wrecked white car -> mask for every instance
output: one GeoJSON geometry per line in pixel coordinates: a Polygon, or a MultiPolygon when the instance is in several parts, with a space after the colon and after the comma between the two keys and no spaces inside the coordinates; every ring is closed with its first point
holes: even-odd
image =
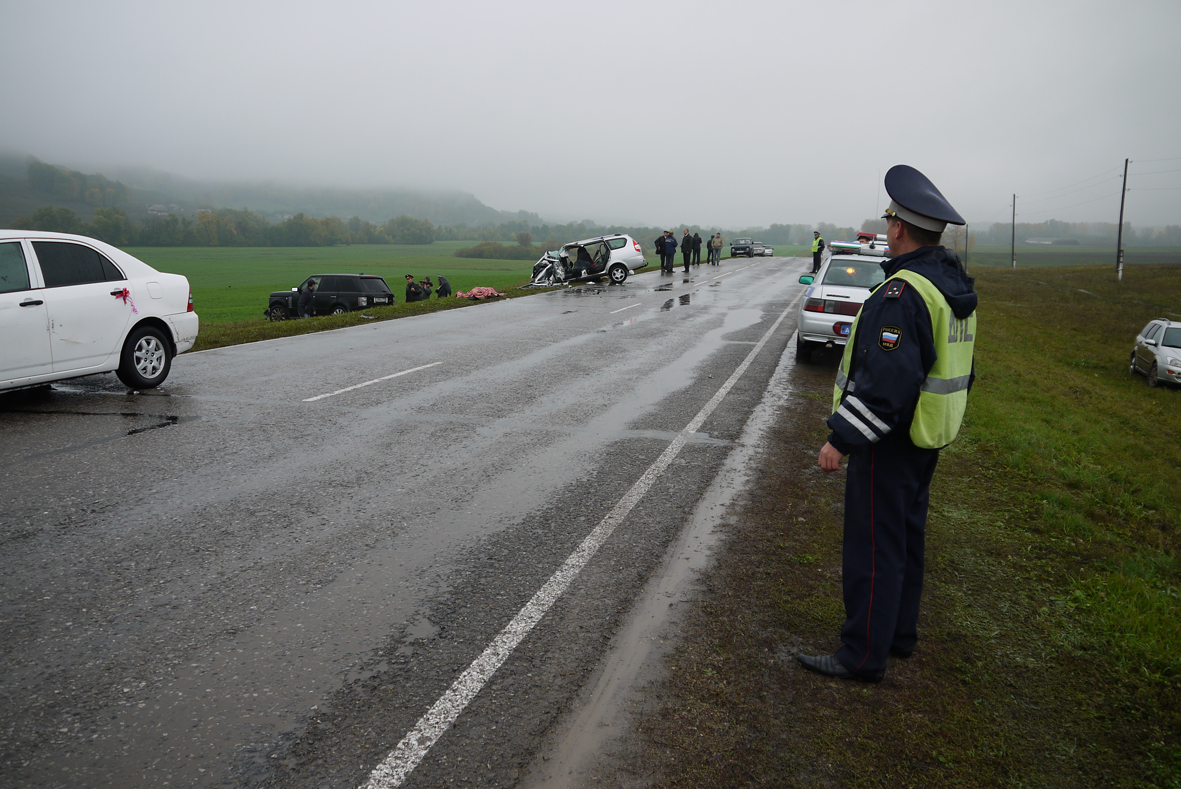
{"type": "Polygon", "coordinates": [[[640,244],[627,234],[613,234],[566,244],[560,250],[547,252],[534,265],[530,286],[544,287],[608,277],[613,284],[622,284],[632,272],[647,265],[640,244]]]}

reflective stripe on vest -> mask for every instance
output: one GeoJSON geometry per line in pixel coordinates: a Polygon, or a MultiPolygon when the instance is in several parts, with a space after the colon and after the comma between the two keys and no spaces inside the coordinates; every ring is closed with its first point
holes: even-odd
{"type": "MultiPolygon", "coordinates": [[[[977,321],[975,311],[966,319],[956,318],[947,301],[936,287],[922,275],[903,269],[894,276],[911,284],[923,299],[930,313],[936,354],[936,360],[921,387],[910,428],[910,438],[915,445],[922,448],[940,448],[954,441],[962,422],[971,374],[977,321]]],[[[856,340],[858,324],[862,311],[854,320],[834,385],[833,413],[840,409],[842,397],[853,390],[854,382],[847,378],[856,340]]]]}

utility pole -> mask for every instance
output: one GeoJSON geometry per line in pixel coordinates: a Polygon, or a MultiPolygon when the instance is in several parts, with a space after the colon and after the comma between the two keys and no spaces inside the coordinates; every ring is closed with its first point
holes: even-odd
{"type": "Polygon", "coordinates": [[[1119,218],[1119,226],[1117,236],[1117,281],[1122,282],[1123,265],[1124,251],[1122,247],[1122,228],[1124,216],[1124,207],[1125,203],[1127,174],[1129,159],[1125,158],[1125,162],[1123,178],[1123,183],[1121,191],[1121,204],[1119,218]]]}
{"type": "Polygon", "coordinates": [[[1013,197],[1012,210],[1013,208],[1012,221],[1011,254],[1012,256],[1012,268],[1014,271],[1016,267],[1015,248],[1015,214],[1016,196],[1014,193],[1013,197]]]}

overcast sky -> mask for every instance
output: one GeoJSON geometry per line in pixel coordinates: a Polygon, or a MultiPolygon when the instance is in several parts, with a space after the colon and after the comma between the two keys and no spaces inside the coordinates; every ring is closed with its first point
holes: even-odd
{"type": "Polygon", "coordinates": [[[0,147],[75,167],[146,166],[200,179],[261,180],[317,185],[458,188],[499,209],[535,211],[548,218],[669,225],[688,222],[733,227],[822,221],[857,225],[887,204],[880,178],[894,164],[907,163],[925,172],[970,222],[1007,221],[1014,192],[1020,220],[1117,221],[1123,159],[1132,157],[1126,218],[1137,226],[1181,224],[1181,4],[1178,0],[929,2],[925,0],[790,2],[763,0],[707,2],[504,0],[500,2],[264,2],[208,0],[202,3],[13,1],[0,5],[5,41],[0,50],[0,147]]]}

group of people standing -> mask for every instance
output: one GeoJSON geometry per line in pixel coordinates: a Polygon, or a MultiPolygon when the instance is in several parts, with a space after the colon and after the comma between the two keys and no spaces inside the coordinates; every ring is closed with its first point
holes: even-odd
{"type": "MultiPolygon", "coordinates": [[[[428,300],[435,291],[434,284],[429,276],[420,282],[416,282],[412,274],[405,275],[406,283],[405,302],[409,303],[428,300]]],[[[443,276],[439,275],[439,283],[437,291],[437,297],[442,298],[451,295],[452,291],[449,283],[443,276]]]]}
{"type": "Polygon", "coordinates": [[[676,264],[675,258],[678,245],[682,253],[684,272],[688,272],[691,263],[699,264],[702,247],[707,249],[707,262],[714,265],[719,265],[723,241],[720,233],[716,233],[707,240],[702,238],[699,233],[690,234],[686,227],[679,243],[671,231],[665,231],[655,242],[655,250],[661,261],[661,272],[673,273],[676,264]]]}

